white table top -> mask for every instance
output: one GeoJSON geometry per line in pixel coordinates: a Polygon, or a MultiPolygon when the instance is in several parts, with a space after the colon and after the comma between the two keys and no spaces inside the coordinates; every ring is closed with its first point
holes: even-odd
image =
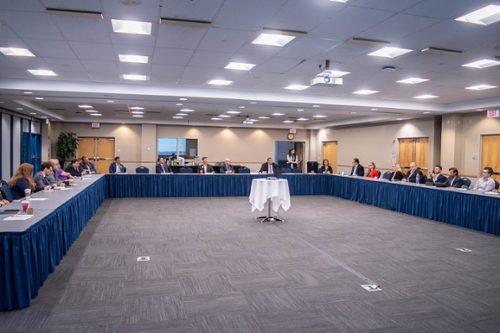
{"type": "Polygon", "coordinates": [[[252,213],[256,209],[262,211],[267,200],[271,199],[273,203],[273,209],[276,213],[281,205],[284,210],[289,210],[291,205],[289,188],[287,179],[278,179],[270,180],[263,178],[253,179],[249,200],[252,205],[252,213]]]}

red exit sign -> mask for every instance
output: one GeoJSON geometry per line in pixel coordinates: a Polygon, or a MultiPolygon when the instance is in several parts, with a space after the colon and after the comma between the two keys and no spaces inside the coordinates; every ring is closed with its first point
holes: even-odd
{"type": "Polygon", "coordinates": [[[500,117],[500,110],[496,109],[491,109],[493,110],[488,110],[487,113],[487,117],[498,117],[496,118],[500,117]]]}
{"type": "Polygon", "coordinates": [[[92,123],[92,126],[90,127],[95,128],[100,128],[100,123],[92,123]]]}

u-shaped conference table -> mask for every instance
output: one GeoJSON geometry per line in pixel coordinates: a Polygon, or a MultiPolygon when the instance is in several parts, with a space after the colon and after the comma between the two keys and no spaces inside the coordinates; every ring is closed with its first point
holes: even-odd
{"type": "MultiPolygon", "coordinates": [[[[105,199],[110,198],[177,197],[206,197],[249,196],[253,179],[268,176],[255,174],[216,175],[182,174],[163,175],[149,174],[110,174],[98,175],[76,181],[72,190],[60,191],[46,191],[33,194],[32,198],[48,198],[43,201],[32,201],[31,204],[35,211],[33,218],[25,221],[4,221],[5,215],[0,219],[0,310],[18,309],[29,306],[31,299],[37,296],[40,288],[50,273],[54,271],[73,243],[105,199]]],[[[318,174],[284,174],[275,177],[287,179],[291,195],[329,195],[374,206],[496,235],[500,235],[500,196],[450,188],[437,188],[430,186],[346,176],[318,174]]],[[[20,203],[13,203],[0,210],[20,208],[20,203]]]]}

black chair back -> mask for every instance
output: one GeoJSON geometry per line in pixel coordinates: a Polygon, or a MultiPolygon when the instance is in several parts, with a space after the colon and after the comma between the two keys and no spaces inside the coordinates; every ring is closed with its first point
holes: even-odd
{"type": "Polygon", "coordinates": [[[149,174],[149,168],[148,168],[144,166],[139,166],[141,167],[136,168],[136,173],[147,174],[149,174]]]}
{"type": "Polygon", "coordinates": [[[390,179],[390,177],[392,173],[393,172],[388,171],[384,173],[382,177],[384,179],[390,179]]]}
{"type": "Polygon", "coordinates": [[[13,200],[13,197],[9,187],[8,187],[7,183],[4,183],[1,187],[1,192],[4,199],[10,202],[14,201],[13,200]]]}
{"type": "Polygon", "coordinates": [[[288,173],[292,173],[292,169],[290,168],[283,168],[282,171],[283,174],[288,173]]]}
{"type": "Polygon", "coordinates": [[[302,169],[300,168],[295,168],[297,169],[292,169],[292,173],[302,173],[302,169]]]}
{"type": "Polygon", "coordinates": [[[499,184],[500,186],[499,182],[495,181],[495,189],[498,190],[499,188],[499,184]]]}
{"type": "Polygon", "coordinates": [[[245,173],[249,174],[250,173],[250,169],[246,167],[242,167],[238,169],[238,173],[245,173]]]}
{"type": "Polygon", "coordinates": [[[186,173],[184,174],[193,173],[193,169],[191,168],[186,167],[182,167],[180,170],[180,173],[186,173]]]}
{"type": "Polygon", "coordinates": [[[467,178],[462,178],[463,184],[464,185],[468,188],[470,188],[471,182],[471,180],[467,178]]]}

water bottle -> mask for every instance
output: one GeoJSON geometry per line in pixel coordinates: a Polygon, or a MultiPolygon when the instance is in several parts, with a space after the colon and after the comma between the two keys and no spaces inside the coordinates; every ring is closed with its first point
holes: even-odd
{"type": "Polygon", "coordinates": [[[416,184],[419,184],[419,176],[417,173],[416,178],[416,184]]]}

